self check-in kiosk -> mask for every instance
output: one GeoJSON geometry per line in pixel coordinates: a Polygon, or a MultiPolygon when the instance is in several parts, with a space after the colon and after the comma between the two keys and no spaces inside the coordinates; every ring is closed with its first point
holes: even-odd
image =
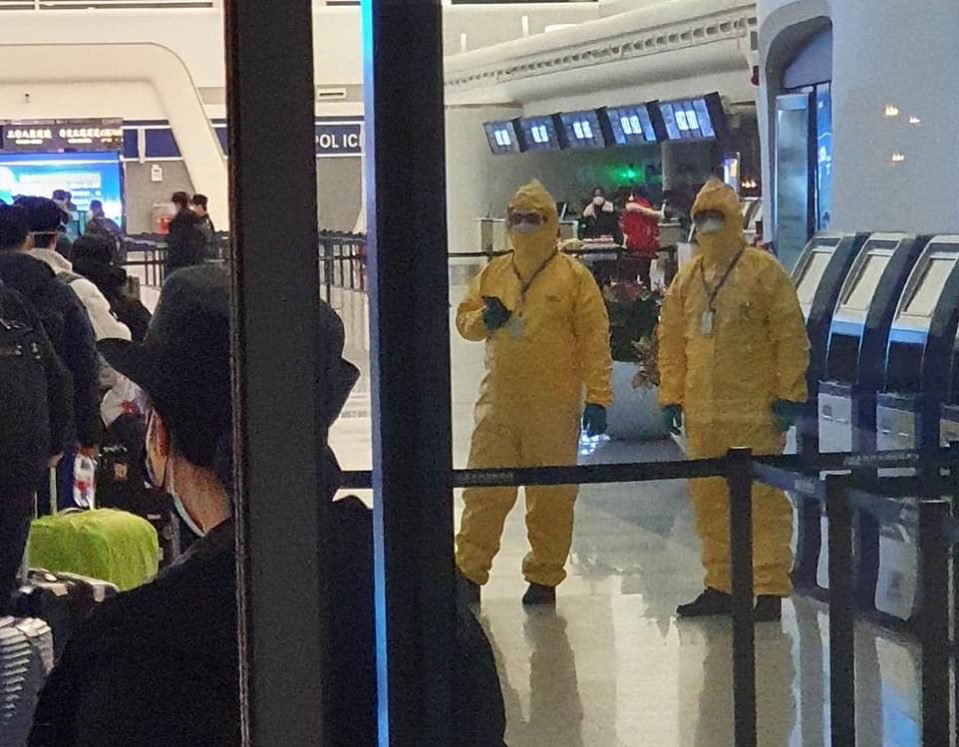
{"type": "MultiPolygon", "coordinates": [[[[877,446],[879,450],[920,450],[939,447],[942,406],[953,398],[952,368],[959,317],[959,236],[936,236],[929,241],[909,276],[891,327],[887,349],[884,387],[877,397],[877,446]]],[[[877,611],[908,621],[916,611],[918,567],[916,526],[918,521],[918,498],[905,498],[902,503],[900,521],[883,524],[880,528],[880,561],[875,603],[877,611]]]]}
{"type": "MultiPolygon", "coordinates": [[[[815,235],[806,246],[793,271],[793,280],[806,321],[806,328],[810,343],[810,363],[807,376],[809,403],[806,414],[796,426],[796,451],[809,457],[818,453],[819,435],[817,421],[819,383],[825,376],[826,359],[831,321],[845,280],[852,264],[868,238],[868,234],[823,234],[815,235]]],[[[794,584],[799,588],[815,587],[821,540],[820,506],[817,500],[792,496],[796,512],[794,584]]]]}
{"type": "MultiPolygon", "coordinates": [[[[928,239],[908,234],[871,234],[857,254],[841,290],[829,330],[824,376],[819,385],[818,404],[819,452],[874,452],[876,448],[876,399],[885,382],[886,356],[891,326],[906,283],[928,239]]],[[[870,610],[874,605],[879,563],[879,527],[874,517],[861,513],[858,517],[858,539],[855,586],[856,604],[870,610]]],[[[824,546],[819,554],[818,585],[828,588],[828,555],[824,546]]],[[[821,522],[823,534],[826,530],[824,517],[821,522]]]]}

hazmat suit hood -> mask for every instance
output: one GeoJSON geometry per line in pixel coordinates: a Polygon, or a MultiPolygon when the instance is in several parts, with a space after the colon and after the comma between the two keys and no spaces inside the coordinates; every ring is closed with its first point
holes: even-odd
{"type": "Polygon", "coordinates": [[[697,197],[690,213],[694,221],[702,213],[715,211],[721,213],[725,220],[724,230],[714,233],[697,232],[696,239],[705,262],[714,265],[725,265],[747,245],[742,226],[741,200],[733,189],[717,179],[712,179],[704,186],[697,197]]]}
{"type": "Polygon", "coordinates": [[[508,213],[538,213],[544,218],[544,222],[537,230],[527,233],[519,232],[516,227],[509,228],[510,238],[514,251],[514,265],[524,281],[530,280],[535,274],[557,251],[558,223],[558,215],[554,198],[537,179],[518,189],[508,206],[508,213]]]}

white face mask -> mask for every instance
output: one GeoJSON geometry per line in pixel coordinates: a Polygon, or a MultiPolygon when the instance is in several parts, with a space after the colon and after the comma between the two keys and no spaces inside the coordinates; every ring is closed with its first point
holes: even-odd
{"type": "Polygon", "coordinates": [[[600,207],[604,205],[606,200],[603,196],[596,195],[593,199],[593,203],[596,207],[600,207]]]}
{"type": "MultiPolygon", "coordinates": [[[[174,471],[175,460],[168,453],[164,473],[163,485],[157,478],[148,450],[146,461],[147,478],[152,486],[167,493],[173,498],[175,510],[191,532],[198,537],[204,537],[206,533],[192,518],[186,509],[176,489],[174,471]]],[[[148,437],[153,427],[152,423],[148,437]]]]}
{"type": "Polygon", "coordinates": [[[167,466],[168,484],[166,491],[172,496],[174,503],[174,509],[192,533],[198,537],[204,537],[207,533],[196,524],[185,507],[176,489],[173,471],[174,460],[170,459],[167,466]]]}
{"type": "Polygon", "coordinates": [[[717,217],[707,217],[695,223],[696,233],[707,234],[719,233],[723,231],[725,227],[725,220],[717,217]]]}
{"type": "Polygon", "coordinates": [[[544,226],[542,225],[536,225],[524,222],[515,225],[511,227],[510,231],[515,234],[520,235],[527,235],[534,234],[542,230],[544,226]]]}

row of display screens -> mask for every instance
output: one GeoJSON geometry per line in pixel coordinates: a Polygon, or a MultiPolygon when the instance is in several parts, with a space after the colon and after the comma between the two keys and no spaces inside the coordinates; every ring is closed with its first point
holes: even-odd
{"type": "Polygon", "coordinates": [[[643,145],[664,142],[715,140],[726,126],[720,95],[714,93],[702,97],[666,102],[655,101],[636,105],[612,107],[485,123],[485,130],[492,154],[501,155],[541,150],[583,149],[643,145]]]}

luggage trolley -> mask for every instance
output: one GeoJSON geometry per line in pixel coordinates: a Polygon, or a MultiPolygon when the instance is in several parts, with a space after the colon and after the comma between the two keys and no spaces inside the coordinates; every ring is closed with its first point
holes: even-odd
{"type": "MultiPolygon", "coordinates": [[[[824,377],[830,326],[842,287],[854,260],[868,238],[868,234],[840,234],[822,233],[813,237],[804,250],[793,271],[793,279],[806,321],[807,334],[811,344],[809,369],[807,374],[808,398],[807,411],[796,427],[796,452],[813,457],[819,451],[819,434],[817,422],[817,408],[819,384],[824,377]]],[[[821,540],[821,513],[818,500],[791,496],[796,513],[796,527],[793,550],[796,558],[793,573],[793,583],[801,590],[815,587],[821,540]]]]}
{"type": "MultiPolygon", "coordinates": [[[[959,236],[936,236],[930,240],[909,276],[890,331],[885,368],[885,384],[877,399],[877,449],[882,450],[936,449],[940,442],[942,406],[952,399],[952,369],[959,315],[959,236]]],[[[903,503],[900,521],[880,526],[879,573],[875,602],[877,611],[908,621],[918,610],[917,584],[918,564],[916,527],[918,520],[918,498],[906,498],[903,503]]]]}
{"type": "MultiPolygon", "coordinates": [[[[824,452],[876,452],[876,398],[885,381],[885,363],[890,330],[899,300],[910,274],[929,238],[908,234],[878,233],[871,235],[861,248],[842,287],[829,330],[824,376],[819,385],[818,402],[819,451],[824,452]]],[[[874,608],[879,561],[879,527],[873,517],[861,513],[858,517],[858,541],[855,585],[856,603],[861,609],[874,608]]],[[[824,545],[820,551],[817,578],[819,587],[828,588],[828,554],[824,545]]],[[[826,534],[826,520],[824,516],[821,520],[822,533],[826,534]]]]}

